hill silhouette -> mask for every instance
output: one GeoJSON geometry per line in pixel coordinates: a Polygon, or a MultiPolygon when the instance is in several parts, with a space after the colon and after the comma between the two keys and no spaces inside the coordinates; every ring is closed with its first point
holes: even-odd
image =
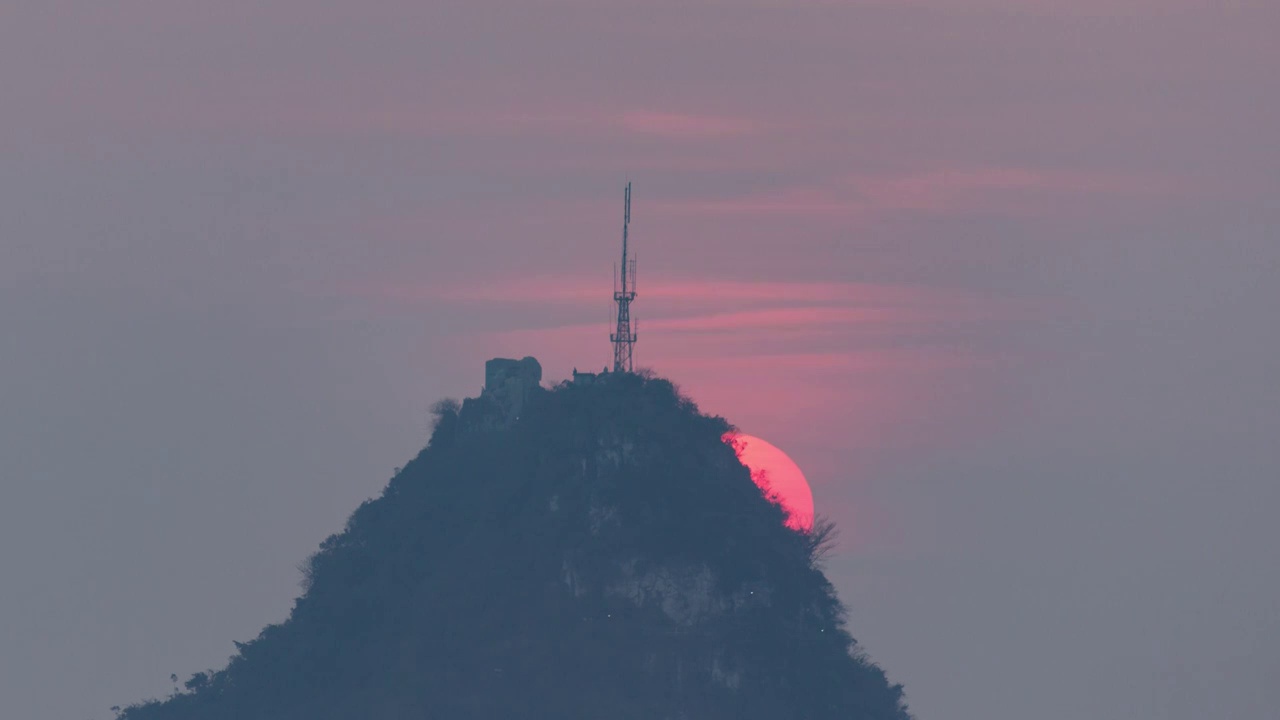
{"type": "Polygon", "coordinates": [[[389,482],[381,497],[365,502],[304,566],[304,590],[286,621],[241,644],[225,669],[193,675],[180,693],[120,710],[122,720],[297,720],[422,718],[779,719],[856,718],[870,720],[908,719],[901,690],[864,656],[844,628],[843,609],[816,562],[828,535],[824,527],[807,534],[786,529],[782,510],[765,499],[722,436],[731,426],[721,418],[705,416],[668,381],[647,375],[615,374],[594,383],[531,389],[516,419],[505,418],[497,399],[489,396],[439,404],[429,445],[389,482]]]}

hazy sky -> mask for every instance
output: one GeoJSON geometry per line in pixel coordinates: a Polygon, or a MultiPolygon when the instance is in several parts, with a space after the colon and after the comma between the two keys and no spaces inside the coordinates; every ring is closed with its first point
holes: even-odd
{"type": "Polygon", "coordinates": [[[78,720],[172,689],[167,676],[221,666],[239,641],[284,618],[299,589],[297,565],[426,442],[428,406],[439,397],[476,395],[489,357],[537,355],[550,381],[608,362],[608,307],[625,180],[634,181],[633,236],[639,256],[639,363],[674,379],[705,408],[786,449],[810,475],[819,509],[843,525],[843,545],[827,569],[849,607],[852,633],[905,689],[920,720],[1262,718],[1280,708],[1280,523],[1280,141],[1280,2],[1170,0],[485,0],[373,1],[2,0],[0,19],[0,695],[7,718],[78,720]]]}

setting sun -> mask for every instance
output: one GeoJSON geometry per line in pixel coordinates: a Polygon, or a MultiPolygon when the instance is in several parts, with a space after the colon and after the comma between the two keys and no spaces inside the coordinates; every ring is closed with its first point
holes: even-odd
{"type": "Polygon", "coordinates": [[[740,460],[751,472],[752,478],[770,500],[781,506],[788,514],[786,525],[790,528],[807,532],[813,527],[814,515],[814,503],[811,489],[801,469],[785,452],[763,439],[746,434],[737,433],[725,435],[725,440],[733,444],[740,460]]]}

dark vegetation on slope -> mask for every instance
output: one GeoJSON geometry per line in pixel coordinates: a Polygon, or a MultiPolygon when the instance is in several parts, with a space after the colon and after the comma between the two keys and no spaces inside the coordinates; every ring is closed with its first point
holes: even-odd
{"type": "Polygon", "coordinates": [[[721,436],[730,426],[722,419],[703,415],[665,379],[619,374],[597,384],[535,391],[516,422],[504,428],[490,398],[438,405],[436,426],[427,448],[390,481],[382,496],[356,509],[343,532],[328,538],[305,566],[304,591],[286,621],[241,644],[225,670],[194,675],[182,693],[122,710],[123,720],[479,718],[723,719],[907,718],[900,689],[862,655],[844,628],[842,608],[816,562],[825,533],[804,534],[785,529],[781,510],[764,499],[721,436]]]}

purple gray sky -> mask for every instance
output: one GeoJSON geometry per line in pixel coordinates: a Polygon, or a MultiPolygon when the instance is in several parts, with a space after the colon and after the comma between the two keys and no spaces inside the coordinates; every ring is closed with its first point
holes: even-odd
{"type": "Polygon", "coordinates": [[[679,382],[703,407],[786,449],[810,476],[818,509],[843,525],[843,545],[827,569],[850,608],[853,633],[906,691],[920,720],[1260,718],[1280,707],[1280,523],[1280,282],[1279,3],[1178,0],[491,0],[7,1],[0,8],[0,688],[6,716],[43,720],[109,717],[107,707],[169,692],[168,676],[222,666],[237,641],[284,617],[299,590],[297,565],[426,442],[428,406],[439,397],[477,394],[487,357],[537,355],[551,381],[606,364],[609,297],[625,181],[635,182],[633,229],[640,273],[638,362],[679,382]]]}

